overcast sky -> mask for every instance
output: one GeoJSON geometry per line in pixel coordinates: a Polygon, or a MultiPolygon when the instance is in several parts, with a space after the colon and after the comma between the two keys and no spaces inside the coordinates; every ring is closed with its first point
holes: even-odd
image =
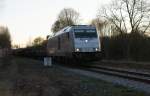
{"type": "Polygon", "coordinates": [[[32,39],[38,36],[45,37],[46,37],[46,35],[50,34],[51,25],[54,23],[60,11],[64,8],[73,8],[80,13],[81,23],[83,24],[87,24],[91,19],[96,17],[97,11],[101,6],[102,5],[107,3],[111,0],[0,0],[0,24],[3,25],[8,26],[9,29],[12,37],[13,44],[24,44],[30,40],[28,39],[32,39]]]}

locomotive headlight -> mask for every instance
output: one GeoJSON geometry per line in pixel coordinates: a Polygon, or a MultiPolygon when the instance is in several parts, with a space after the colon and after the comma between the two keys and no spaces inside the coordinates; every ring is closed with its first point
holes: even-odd
{"type": "Polygon", "coordinates": [[[77,48],[76,51],[79,52],[80,50],[81,49],[77,48]]]}
{"type": "Polygon", "coordinates": [[[86,43],[88,43],[88,40],[85,40],[86,43]]]}
{"type": "Polygon", "coordinates": [[[95,51],[99,51],[99,49],[97,48],[95,48],[95,51]]]}

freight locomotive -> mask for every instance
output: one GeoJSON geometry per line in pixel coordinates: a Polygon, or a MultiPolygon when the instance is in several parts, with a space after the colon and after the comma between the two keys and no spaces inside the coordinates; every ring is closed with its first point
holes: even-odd
{"type": "Polygon", "coordinates": [[[97,31],[95,27],[90,25],[72,25],[74,26],[69,26],[64,28],[58,32],[53,36],[48,38],[47,49],[47,55],[53,58],[58,59],[64,59],[64,58],[68,60],[70,59],[79,60],[97,60],[101,59],[101,46],[100,39],[98,35],[97,31]]]}

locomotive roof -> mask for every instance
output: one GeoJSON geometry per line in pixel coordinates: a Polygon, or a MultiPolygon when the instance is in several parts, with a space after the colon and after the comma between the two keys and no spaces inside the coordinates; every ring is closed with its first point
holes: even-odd
{"type": "Polygon", "coordinates": [[[73,26],[68,26],[57,32],[56,33],[54,36],[58,36],[58,35],[71,31],[69,30],[78,29],[90,29],[88,28],[93,29],[95,29],[95,27],[90,25],[71,25],[73,26]]]}

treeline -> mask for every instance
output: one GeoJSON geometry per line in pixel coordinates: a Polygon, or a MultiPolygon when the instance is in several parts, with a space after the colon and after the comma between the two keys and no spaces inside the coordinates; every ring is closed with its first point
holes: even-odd
{"type": "Polygon", "coordinates": [[[143,35],[136,33],[132,33],[130,34],[121,34],[116,36],[110,37],[103,37],[101,38],[102,42],[102,51],[104,54],[104,59],[110,59],[121,60],[125,60],[142,61],[150,61],[150,37],[145,35],[143,35]]]}
{"type": "MultiPolygon", "coordinates": [[[[41,37],[36,37],[33,41],[31,41],[31,44],[29,44],[26,46],[26,49],[28,49],[28,50],[33,50],[34,52],[37,51],[37,53],[41,51],[41,53],[42,53],[41,56],[42,54],[47,54],[45,53],[46,52],[46,47],[47,47],[47,40],[44,39],[44,38],[41,37]],[[42,52],[43,52],[43,53],[42,52]]],[[[35,55],[35,54],[34,55],[35,55]]],[[[40,54],[39,54],[40,55],[40,54]]]]}
{"type": "Polygon", "coordinates": [[[17,45],[16,47],[13,51],[13,55],[17,56],[21,56],[26,57],[37,59],[43,59],[43,57],[45,57],[47,53],[46,54],[47,40],[44,40],[42,37],[38,37],[36,38],[32,41],[31,40],[31,45],[30,43],[24,48],[19,48],[17,45]]]}

